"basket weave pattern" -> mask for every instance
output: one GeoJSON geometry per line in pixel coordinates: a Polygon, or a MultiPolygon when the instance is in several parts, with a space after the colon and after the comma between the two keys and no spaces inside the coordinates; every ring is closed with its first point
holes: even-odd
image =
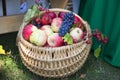
{"type": "MultiPolygon", "coordinates": [[[[64,46],[60,47],[50,48],[52,47],[39,47],[32,44],[25,40],[24,39],[22,36],[22,31],[26,23],[23,23],[20,28],[20,29],[18,33],[17,39],[17,43],[20,53],[23,64],[31,71],[41,76],[48,77],[61,77],[69,75],[75,72],[82,67],[82,66],[86,60],[88,56],[91,46],[91,44],[86,44],[86,41],[91,38],[89,38],[86,36],[84,40],[83,40],[78,43],[71,45],[64,46]]],[[[92,32],[91,31],[89,25],[81,18],[79,17],[82,21],[83,22],[85,27],[87,31],[87,34],[92,32]]],[[[58,12],[61,11],[68,12],[68,10],[60,9],[50,9],[50,11],[58,12]]],[[[79,15],[74,14],[77,16],[79,15]]]]}

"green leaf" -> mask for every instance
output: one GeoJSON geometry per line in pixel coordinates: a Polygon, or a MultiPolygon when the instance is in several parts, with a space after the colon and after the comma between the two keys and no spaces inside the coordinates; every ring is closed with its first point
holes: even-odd
{"type": "Polygon", "coordinates": [[[67,44],[73,44],[73,40],[69,33],[66,33],[64,37],[63,36],[64,42],[67,42],[67,44]]]}
{"type": "Polygon", "coordinates": [[[74,23],[71,27],[71,31],[72,30],[78,26],[78,23],[74,23]]]}
{"type": "Polygon", "coordinates": [[[31,13],[31,14],[30,18],[34,17],[36,13],[37,12],[33,10],[31,13]]]}
{"type": "Polygon", "coordinates": [[[101,46],[100,44],[96,50],[95,48],[94,55],[97,59],[98,58],[100,54],[101,50],[101,46]]]}
{"type": "Polygon", "coordinates": [[[2,45],[0,45],[0,54],[5,54],[5,50],[4,50],[2,45]]]}
{"type": "Polygon", "coordinates": [[[101,39],[104,39],[104,36],[101,32],[101,39]]]}
{"type": "Polygon", "coordinates": [[[29,9],[28,10],[24,17],[24,21],[28,21],[29,20],[36,15],[40,16],[40,11],[38,9],[38,5],[34,5],[29,9]]]}
{"type": "Polygon", "coordinates": [[[28,9],[28,10],[24,17],[24,21],[28,21],[31,17],[32,9],[28,9]]]}
{"type": "Polygon", "coordinates": [[[36,11],[38,10],[37,7],[38,9],[38,5],[34,4],[36,5],[33,5],[32,9],[36,11]]]}

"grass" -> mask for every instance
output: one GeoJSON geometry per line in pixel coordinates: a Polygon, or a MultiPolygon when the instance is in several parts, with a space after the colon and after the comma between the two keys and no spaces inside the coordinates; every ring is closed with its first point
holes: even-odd
{"type": "Polygon", "coordinates": [[[12,32],[14,33],[4,34],[0,35],[0,45],[3,45],[4,49],[8,52],[11,51],[11,54],[9,55],[0,55],[0,80],[120,80],[120,68],[119,68],[112,66],[104,61],[105,60],[97,59],[94,57],[92,51],[89,55],[87,60],[81,69],[76,72],[76,73],[64,78],[45,78],[37,75],[31,72],[22,64],[18,49],[16,45],[16,40],[17,32],[12,32]]]}

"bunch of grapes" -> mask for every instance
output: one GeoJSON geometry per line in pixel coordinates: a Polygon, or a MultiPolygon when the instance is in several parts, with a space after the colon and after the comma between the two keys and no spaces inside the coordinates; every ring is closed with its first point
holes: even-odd
{"type": "Polygon", "coordinates": [[[74,21],[74,14],[72,12],[68,12],[64,15],[62,24],[58,32],[60,36],[62,36],[63,37],[70,29],[74,21]]]}

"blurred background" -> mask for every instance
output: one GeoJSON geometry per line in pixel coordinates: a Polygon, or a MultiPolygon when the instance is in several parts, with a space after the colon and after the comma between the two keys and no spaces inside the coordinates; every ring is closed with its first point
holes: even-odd
{"type": "MultiPolygon", "coordinates": [[[[2,7],[3,9],[2,4],[3,2],[1,1],[5,1],[6,7],[6,15],[12,15],[21,14],[20,9],[21,0],[0,0],[0,16],[3,16],[3,11],[2,7]]],[[[27,4],[28,8],[29,7],[34,4],[34,0],[26,0],[27,4]]]]}
{"type": "MultiPolygon", "coordinates": [[[[26,1],[27,5],[27,8],[31,8],[29,7],[35,3],[35,0],[0,0],[0,16],[4,16],[2,15],[6,16],[10,15],[23,14],[20,10],[21,2],[22,2],[26,1]]],[[[77,13],[78,12],[79,2],[81,0],[39,0],[42,2],[42,6],[48,8],[58,7],[65,8],[69,10],[73,11],[77,13]],[[44,2],[46,1],[49,3],[44,2]],[[47,7],[45,6],[48,5],[47,7]]]]}

